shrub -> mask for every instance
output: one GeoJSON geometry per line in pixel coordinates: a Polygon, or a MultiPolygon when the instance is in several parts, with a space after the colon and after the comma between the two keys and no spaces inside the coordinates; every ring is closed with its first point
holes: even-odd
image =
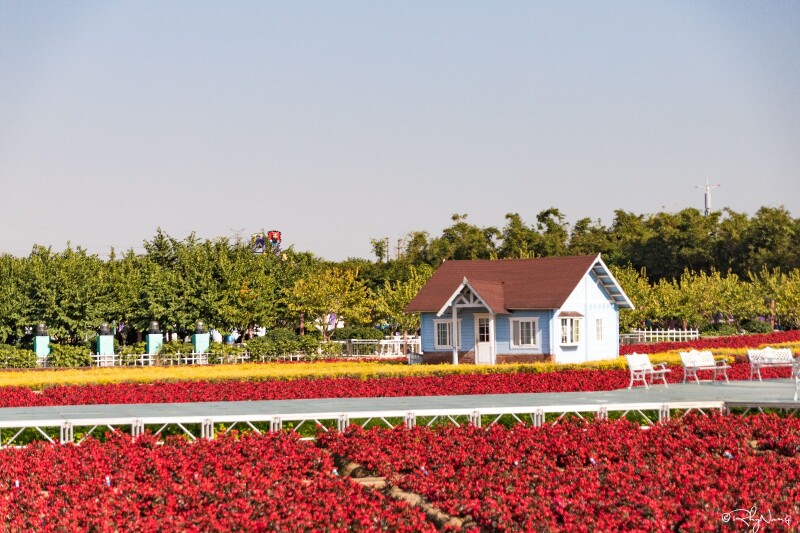
{"type": "Polygon", "coordinates": [[[247,352],[247,347],[239,345],[229,345],[220,343],[212,342],[207,350],[209,363],[215,364],[233,362],[247,352]]]}
{"type": "Polygon", "coordinates": [[[310,355],[316,355],[318,352],[321,344],[319,339],[314,336],[304,335],[298,337],[299,347],[300,351],[305,354],[310,355]]]}
{"type": "Polygon", "coordinates": [[[32,368],[37,366],[37,357],[34,351],[18,348],[4,344],[0,346],[0,363],[6,368],[32,368]]]}
{"type": "Polygon", "coordinates": [[[698,331],[703,335],[718,336],[735,335],[739,333],[739,329],[733,325],[726,323],[713,323],[702,326],[698,331]]]}
{"type": "Polygon", "coordinates": [[[87,367],[92,365],[91,350],[85,346],[73,346],[57,344],[50,344],[50,353],[47,358],[47,365],[57,367],[87,367]]]}
{"type": "Polygon", "coordinates": [[[342,354],[343,350],[343,345],[339,343],[333,342],[327,342],[325,343],[321,343],[320,347],[323,355],[328,356],[338,356],[342,354]]]}
{"type": "Polygon", "coordinates": [[[746,320],[741,323],[741,327],[746,331],[750,333],[756,333],[761,334],[772,333],[773,329],[770,323],[762,321],[756,320],[746,320]]]}
{"type": "Polygon", "coordinates": [[[144,341],[128,345],[122,346],[114,352],[122,355],[135,355],[144,354],[146,351],[146,343],[144,341]]]}
{"type": "Polygon", "coordinates": [[[193,353],[194,347],[192,343],[190,342],[170,341],[162,344],[159,353],[166,355],[173,355],[179,353],[185,354],[188,353],[193,353]]]}
{"type": "Polygon", "coordinates": [[[301,341],[302,338],[297,335],[293,330],[282,328],[277,328],[269,331],[264,337],[256,337],[246,342],[246,344],[251,354],[251,360],[256,361],[265,361],[279,356],[285,354],[296,353],[301,352],[302,342],[317,342],[313,337],[309,337],[310,341],[301,341]]]}

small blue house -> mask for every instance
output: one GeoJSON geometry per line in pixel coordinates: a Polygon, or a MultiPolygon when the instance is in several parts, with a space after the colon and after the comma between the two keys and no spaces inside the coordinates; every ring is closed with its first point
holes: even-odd
{"type": "Polygon", "coordinates": [[[521,356],[560,363],[577,363],[618,357],[619,344],[619,310],[634,307],[601,258],[597,255],[496,260],[445,261],[427,283],[407,306],[405,312],[421,312],[422,353],[451,353],[454,365],[461,359],[473,360],[478,364],[493,364],[521,356]]]}

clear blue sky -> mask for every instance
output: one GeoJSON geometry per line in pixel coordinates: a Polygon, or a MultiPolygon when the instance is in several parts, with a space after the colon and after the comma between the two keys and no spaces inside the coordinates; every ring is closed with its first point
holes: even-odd
{"type": "Polygon", "coordinates": [[[0,1],[0,12],[0,251],[26,256],[35,243],[62,249],[68,240],[104,257],[112,246],[140,250],[159,225],[173,237],[184,238],[193,230],[203,239],[279,228],[285,243],[329,259],[371,256],[369,239],[389,236],[392,242],[417,229],[439,235],[454,213],[467,213],[472,224],[503,226],[505,213],[518,212],[530,224],[540,210],[558,206],[571,222],[587,216],[610,224],[615,208],[644,214],[703,206],[703,191],[693,188],[709,179],[723,186],[713,191],[714,206],[753,214],[760,206],[783,206],[800,218],[800,1],[527,2],[410,1],[396,2],[0,1]]]}

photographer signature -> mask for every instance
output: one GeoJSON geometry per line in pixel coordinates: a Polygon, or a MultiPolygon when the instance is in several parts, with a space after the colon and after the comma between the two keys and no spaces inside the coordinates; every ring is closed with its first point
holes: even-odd
{"type": "Polygon", "coordinates": [[[722,514],[722,520],[724,523],[731,522],[740,522],[749,528],[748,531],[755,533],[761,530],[762,525],[768,525],[774,523],[784,523],[788,530],[791,525],[791,516],[787,515],[783,517],[772,517],[771,510],[768,510],[766,516],[759,513],[755,505],[749,509],[738,509],[722,514]]]}

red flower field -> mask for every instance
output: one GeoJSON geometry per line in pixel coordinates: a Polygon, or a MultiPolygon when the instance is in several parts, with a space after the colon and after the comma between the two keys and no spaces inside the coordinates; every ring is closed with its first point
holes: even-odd
{"type": "Polygon", "coordinates": [[[132,441],[129,436],[117,434],[104,443],[90,439],[80,445],[36,444],[25,448],[0,450],[0,510],[6,531],[311,531],[364,531],[385,530],[414,532],[435,530],[425,521],[423,512],[336,476],[330,455],[289,433],[264,434],[235,435],[216,440],[206,440],[189,443],[182,439],[168,439],[163,446],[146,436],[132,441]]]}
{"type": "Polygon", "coordinates": [[[446,512],[458,516],[470,515],[480,529],[499,531],[715,531],[732,524],[735,530],[791,531],[800,519],[800,420],[763,415],[746,417],[718,416],[692,417],[646,429],[625,421],[529,426],[479,428],[465,427],[373,429],[366,431],[354,426],[345,432],[319,435],[320,445],[359,463],[407,491],[418,493],[446,512]]]}
{"type": "Polygon", "coordinates": [[[433,507],[464,521],[465,529],[477,531],[721,531],[794,531],[800,512],[800,420],[769,415],[690,416],[644,430],[626,420],[595,422],[564,421],[539,427],[515,426],[369,429],[353,426],[345,432],[320,433],[315,444],[288,433],[230,435],[214,440],[187,441],[172,437],[159,446],[151,436],[136,438],[112,433],[104,443],[90,438],[80,445],[39,444],[0,450],[0,508],[7,531],[135,531],[298,531],[435,531],[419,509],[385,496],[393,488],[420,495],[433,507]],[[386,477],[387,490],[369,489],[337,474],[334,456],[359,462],[370,474],[386,477]]]}

